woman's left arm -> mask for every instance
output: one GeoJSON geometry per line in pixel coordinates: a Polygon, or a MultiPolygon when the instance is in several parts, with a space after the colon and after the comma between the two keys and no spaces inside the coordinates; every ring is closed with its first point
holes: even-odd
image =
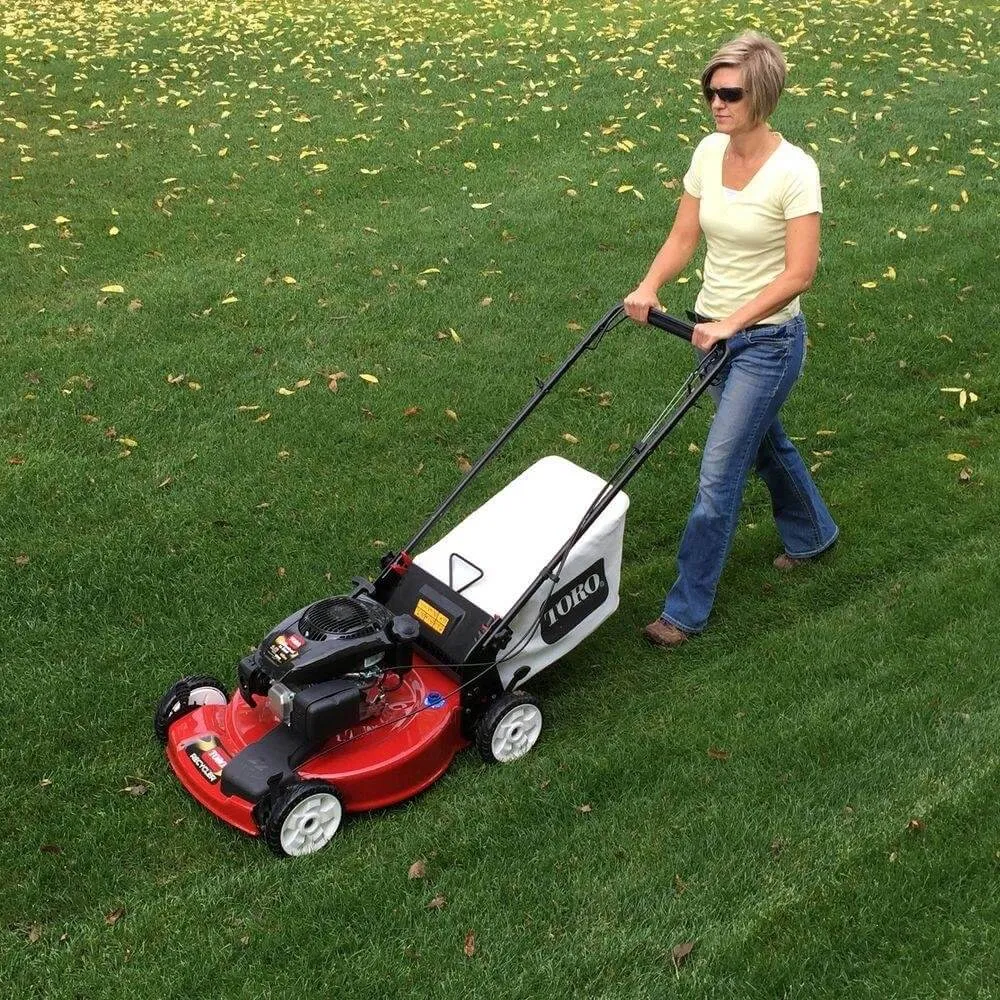
{"type": "Polygon", "coordinates": [[[786,221],[785,269],[756,296],[728,317],[717,322],[696,325],[692,343],[702,350],[709,350],[719,341],[728,338],[779,310],[811,286],[818,265],[820,245],[820,213],[809,213],[786,221]]]}

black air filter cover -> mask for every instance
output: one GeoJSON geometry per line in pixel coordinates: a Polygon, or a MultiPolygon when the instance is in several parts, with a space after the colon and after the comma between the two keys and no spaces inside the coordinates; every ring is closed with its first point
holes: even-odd
{"type": "Polygon", "coordinates": [[[320,600],[306,608],[299,622],[299,630],[306,639],[319,640],[330,638],[354,638],[373,634],[381,630],[389,619],[389,615],[375,605],[352,597],[338,596],[320,600]]]}
{"type": "Polygon", "coordinates": [[[253,687],[254,693],[264,693],[272,681],[279,680],[297,690],[306,685],[326,681],[352,671],[363,669],[366,663],[391,668],[401,661],[396,654],[396,643],[386,628],[393,620],[393,614],[373,600],[362,597],[335,596],[325,598],[297,611],[280,623],[264,639],[256,655],[256,681],[253,687]]]}

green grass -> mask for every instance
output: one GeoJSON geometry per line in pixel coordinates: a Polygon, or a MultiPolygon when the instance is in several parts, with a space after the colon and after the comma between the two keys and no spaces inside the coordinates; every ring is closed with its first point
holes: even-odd
{"type": "MultiPolygon", "coordinates": [[[[997,430],[997,6],[823,2],[701,8],[677,3],[302,3],[15,5],[5,14],[0,102],[0,435],[3,791],[0,975],[9,997],[259,996],[778,997],[991,997],[1000,975],[998,880],[997,430]],[[642,645],[637,630],[658,611],[694,486],[707,411],[695,411],[632,483],[620,613],[535,685],[547,713],[545,741],[519,765],[488,770],[467,752],[432,790],[403,807],[353,819],[326,852],[288,864],[211,820],[173,781],[151,735],[152,706],[177,675],[205,671],[231,678],[237,659],[287,612],[376,569],[380,552],[407,539],[473,460],[592,322],[636,283],[667,229],[692,146],[709,126],[693,81],[720,39],[753,25],[784,41],[793,72],[773,124],[817,156],[824,182],[824,254],[806,305],[812,343],[806,377],[783,411],[844,532],[837,550],[807,571],[781,577],[769,567],[778,545],[763,490],[752,486],[709,632],[669,656],[642,645]],[[690,940],[696,948],[678,969],[670,949],[690,940]],[[425,879],[406,878],[416,858],[427,860],[425,879]]],[[[651,330],[622,326],[578,367],[472,491],[467,510],[539,455],[555,452],[607,473],[684,377],[687,353],[651,330]]],[[[693,304],[697,262],[663,301],[676,313],[693,304]]]]}

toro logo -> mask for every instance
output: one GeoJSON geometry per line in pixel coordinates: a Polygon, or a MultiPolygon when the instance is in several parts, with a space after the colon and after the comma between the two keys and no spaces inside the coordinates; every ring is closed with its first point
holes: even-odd
{"type": "Polygon", "coordinates": [[[554,593],[543,607],[541,619],[541,635],[544,642],[550,645],[555,644],[605,602],[609,593],[609,586],[606,577],[603,557],[586,569],[564,587],[554,593]]]}
{"type": "Polygon", "coordinates": [[[215,735],[196,738],[182,747],[196,768],[209,783],[214,784],[218,782],[223,769],[229,761],[227,754],[215,735]]]}

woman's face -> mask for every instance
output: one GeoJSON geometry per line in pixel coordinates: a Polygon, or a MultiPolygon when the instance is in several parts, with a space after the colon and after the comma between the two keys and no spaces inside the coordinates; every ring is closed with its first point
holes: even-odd
{"type": "MultiPolygon", "coordinates": [[[[715,120],[717,131],[731,135],[747,131],[754,125],[750,117],[750,108],[749,95],[744,92],[742,100],[726,103],[718,93],[709,101],[709,108],[715,120]]],[[[724,66],[715,70],[709,82],[710,87],[717,90],[721,88],[743,88],[742,73],[740,67],[724,66]]]]}

